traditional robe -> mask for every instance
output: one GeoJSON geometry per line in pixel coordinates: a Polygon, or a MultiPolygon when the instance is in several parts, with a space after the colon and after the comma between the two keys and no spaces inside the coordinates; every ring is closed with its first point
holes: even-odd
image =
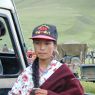
{"type": "Polygon", "coordinates": [[[68,68],[66,64],[64,64],[59,68],[45,81],[40,87],[40,88],[48,90],[48,95],[84,95],[84,92],[82,87],[79,81],[68,68]]]}
{"type": "MultiPolygon", "coordinates": [[[[40,88],[48,90],[48,95],[83,95],[84,91],[83,93],[83,89],[78,79],[75,77],[66,64],[63,64],[55,60],[52,60],[51,62],[44,73],[42,74],[40,74],[40,80],[39,78],[40,88]]],[[[26,68],[26,70],[19,76],[12,89],[9,93],[8,95],[30,95],[30,93],[31,93],[34,86],[32,78],[32,66],[28,66],[30,67],[26,68]]]]}

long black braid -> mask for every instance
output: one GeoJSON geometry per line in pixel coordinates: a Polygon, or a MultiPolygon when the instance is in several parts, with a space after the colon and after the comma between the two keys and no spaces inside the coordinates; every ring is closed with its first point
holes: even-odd
{"type": "Polygon", "coordinates": [[[40,59],[36,58],[33,63],[32,68],[33,71],[32,75],[33,79],[32,77],[34,84],[34,88],[39,88],[39,60],[40,59]]]}

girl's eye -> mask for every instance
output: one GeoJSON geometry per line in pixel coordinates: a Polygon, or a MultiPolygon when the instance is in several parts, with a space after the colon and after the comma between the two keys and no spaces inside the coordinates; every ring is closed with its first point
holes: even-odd
{"type": "Polygon", "coordinates": [[[33,42],[36,44],[37,44],[41,43],[38,41],[33,42]]]}
{"type": "Polygon", "coordinates": [[[47,45],[52,44],[49,42],[44,43],[47,45]]]}

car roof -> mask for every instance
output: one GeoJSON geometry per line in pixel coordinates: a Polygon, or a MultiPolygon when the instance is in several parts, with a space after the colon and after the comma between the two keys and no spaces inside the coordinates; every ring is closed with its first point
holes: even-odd
{"type": "Polygon", "coordinates": [[[15,10],[14,9],[14,5],[13,0],[0,0],[0,8],[8,9],[14,12],[15,10]]]}

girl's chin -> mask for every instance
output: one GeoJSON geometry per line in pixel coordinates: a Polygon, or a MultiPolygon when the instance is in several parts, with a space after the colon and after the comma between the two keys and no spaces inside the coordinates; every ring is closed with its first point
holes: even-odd
{"type": "Polygon", "coordinates": [[[41,56],[39,56],[39,59],[45,59],[43,60],[49,59],[49,57],[41,56]]]}
{"type": "Polygon", "coordinates": [[[44,57],[39,57],[39,59],[45,59],[43,60],[49,59],[44,57]]]}

